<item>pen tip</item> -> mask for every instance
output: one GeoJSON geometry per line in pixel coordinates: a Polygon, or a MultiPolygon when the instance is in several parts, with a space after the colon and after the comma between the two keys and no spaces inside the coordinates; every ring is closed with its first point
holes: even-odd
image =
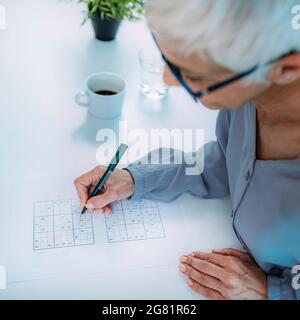
{"type": "Polygon", "coordinates": [[[85,213],[87,209],[88,208],[84,207],[81,212],[81,215],[85,213]]]}

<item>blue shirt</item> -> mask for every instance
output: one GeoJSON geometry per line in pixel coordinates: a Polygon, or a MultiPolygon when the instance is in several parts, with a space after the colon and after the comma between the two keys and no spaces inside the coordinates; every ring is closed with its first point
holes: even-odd
{"type": "MultiPolygon", "coordinates": [[[[234,230],[243,246],[267,275],[269,299],[300,299],[300,290],[292,285],[292,279],[296,274],[292,274],[292,266],[300,264],[300,157],[293,160],[277,160],[265,161],[256,159],[256,109],[254,103],[249,103],[237,110],[224,109],[219,112],[216,127],[216,133],[217,141],[213,141],[204,145],[204,169],[202,173],[197,175],[187,175],[185,170],[189,164],[176,164],[174,149],[170,153],[170,164],[144,164],[145,159],[135,162],[128,167],[135,181],[135,192],[132,199],[146,198],[167,201],[173,200],[186,191],[202,198],[213,198],[230,196],[233,208],[232,214],[234,230]]],[[[145,156],[150,160],[151,154],[145,156]]]]}

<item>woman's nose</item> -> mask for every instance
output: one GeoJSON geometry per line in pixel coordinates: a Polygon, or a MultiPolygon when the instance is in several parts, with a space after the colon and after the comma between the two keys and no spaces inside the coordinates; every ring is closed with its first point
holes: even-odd
{"type": "Polygon", "coordinates": [[[167,85],[172,86],[180,86],[180,84],[174,76],[172,72],[167,65],[164,70],[164,81],[167,85]]]}

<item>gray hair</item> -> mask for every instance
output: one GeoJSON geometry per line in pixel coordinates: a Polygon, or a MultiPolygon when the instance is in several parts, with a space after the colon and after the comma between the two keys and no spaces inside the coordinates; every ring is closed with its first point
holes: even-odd
{"type": "MultiPolygon", "coordinates": [[[[300,30],[294,30],[291,24],[293,16],[292,9],[295,5],[299,4],[299,0],[147,0],[146,7],[146,14],[150,27],[163,38],[176,40],[180,41],[180,45],[175,49],[183,54],[197,54],[204,58],[210,58],[216,63],[237,72],[244,70],[258,64],[262,65],[271,60],[279,57],[293,50],[300,51],[300,30]]],[[[260,82],[265,80],[265,72],[257,72],[253,80],[260,82]]]]}

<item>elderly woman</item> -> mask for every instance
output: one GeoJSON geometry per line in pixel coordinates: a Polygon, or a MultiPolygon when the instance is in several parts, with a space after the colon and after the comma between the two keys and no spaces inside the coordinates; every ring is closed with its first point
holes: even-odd
{"type": "Polygon", "coordinates": [[[91,209],[106,212],[111,212],[110,202],[129,197],[136,200],[142,197],[161,200],[172,200],[187,191],[201,198],[212,198],[230,196],[232,203],[233,227],[246,252],[233,249],[215,250],[209,253],[200,252],[188,253],[180,258],[179,268],[187,278],[187,284],[198,293],[213,299],[300,299],[300,292],[293,266],[300,264],[299,234],[300,230],[300,49],[300,32],[292,28],[292,8],[299,1],[289,0],[222,0],[174,0],[170,1],[148,0],[146,11],[147,18],[157,44],[166,62],[165,81],[170,85],[182,85],[194,99],[210,109],[220,109],[216,126],[216,141],[204,145],[204,171],[197,175],[186,175],[186,164],[132,164],[125,170],[116,170],[108,182],[104,193],[88,200],[88,191],[103,173],[105,167],[98,167],[82,176],[75,181],[81,203],[91,209]]]}

